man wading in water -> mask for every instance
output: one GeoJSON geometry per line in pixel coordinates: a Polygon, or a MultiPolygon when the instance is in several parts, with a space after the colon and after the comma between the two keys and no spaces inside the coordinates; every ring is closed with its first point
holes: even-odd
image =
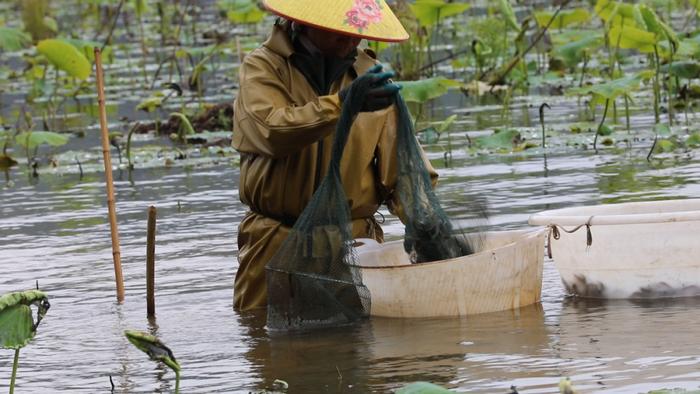
{"type": "MultiPolygon", "coordinates": [[[[398,199],[393,193],[396,177],[396,116],[393,100],[400,87],[390,82],[393,73],[384,72],[370,53],[356,49],[363,38],[378,41],[403,41],[409,36],[384,0],[264,0],[267,9],[280,16],[266,42],[245,57],[240,70],[240,92],[234,103],[234,124],[233,145],[241,154],[239,196],[250,209],[240,224],[238,233],[239,265],[234,284],[234,308],[242,311],[266,306],[265,266],[278,250],[324,176],[331,156],[330,148],[346,90],[359,75],[372,78],[374,88],[367,93],[362,111],[354,121],[341,163],[341,177],[351,212],[353,237],[383,240],[383,231],[373,216],[381,204],[386,203],[391,211],[401,215],[398,199]]],[[[426,159],[426,163],[434,183],[437,175],[426,159]]]]}

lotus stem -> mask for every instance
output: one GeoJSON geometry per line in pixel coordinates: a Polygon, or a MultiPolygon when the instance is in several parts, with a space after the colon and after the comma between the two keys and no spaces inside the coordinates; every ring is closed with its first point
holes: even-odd
{"type": "Polygon", "coordinates": [[[544,109],[545,107],[549,109],[551,109],[551,108],[547,103],[543,103],[539,108],[539,114],[540,122],[542,129],[542,149],[546,148],[546,139],[545,128],[544,113],[544,109]]]}
{"type": "Polygon", "coordinates": [[[626,127],[628,134],[630,133],[630,122],[629,103],[629,98],[627,94],[626,93],[624,97],[625,105],[626,127]]]}
{"type": "Polygon", "coordinates": [[[14,390],[16,375],[18,365],[19,355],[20,348],[16,348],[15,351],[11,378],[9,390],[9,394],[13,394],[14,390]]]}
{"type": "Polygon", "coordinates": [[[178,394],[179,392],[180,379],[180,375],[179,371],[175,371],[176,379],[175,394],[178,394]]]}
{"type": "Polygon", "coordinates": [[[655,71],[654,84],[653,82],[654,98],[655,122],[657,125],[660,121],[659,107],[660,103],[660,89],[659,82],[660,68],[658,48],[657,46],[654,46],[654,53],[655,71]]]}
{"type": "Polygon", "coordinates": [[[603,115],[596,131],[596,134],[594,138],[594,143],[593,147],[597,154],[597,140],[603,125],[605,121],[609,106],[610,99],[606,99],[603,115]]]}

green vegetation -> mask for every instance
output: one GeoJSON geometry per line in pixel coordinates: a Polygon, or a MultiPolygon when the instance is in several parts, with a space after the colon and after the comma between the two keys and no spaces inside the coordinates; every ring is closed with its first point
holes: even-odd
{"type": "MultiPolygon", "coordinates": [[[[401,44],[367,43],[385,64],[396,71],[423,143],[444,151],[446,166],[454,150],[465,145],[468,154],[498,154],[520,152],[536,147],[554,149],[608,149],[633,140],[646,145],[650,160],[660,154],[668,156],[696,148],[691,120],[700,92],[700,38],[696,2],[643,0],[634,4],[608,0],[560,2],[558,6],[540,7],[521,6],[510,0],[492,2],[456,3],[443,0],[398,0],[391,4],[412,37],[401,44]],[[576,122],[595,124],[571,133],[572,124],[543,123],[536,144],[530,131],[512,122],[512,112],[530,93],[553,88],[575,98],[582,115],[576,122]],[[492,141],[474,138],[458,129],[466,120],[462,114],[435,110],[443,95],[450,95],[450,102],[461,91],[469,103],[501,105],[501,124],[492,128],[520,134],[518,140],[492,135],[492,141]],[[653,108],[655,126],[632,129],[634,115],[653,108]],[[619,134],[620,114],[624,114],[625,137],[619,134]]],[[[167,164],[203,152],[215,161],[222,156],[237,157],[229,147],[232,112],[220,110],[235,98],[238,65],[247,52],[261,44],[273,19],[252,0],[219,0],[213,5],[216,22],[231,29],[222,29],[205,19],[197,3],[134,0],[108,1],[77,1],[70,14],[80,16],[78,24],[68,27],[65,11],[49,0],[27,0],[17,9],[23,23],[0,25],[0,56],[15,59],[0,69],[0,73],[17,86],[26,103],[22,108],[0,105],[0,169],[6,171],[24,161],[34,174],[47,164],[66,166],[77,161],[55,159],[92,134],[86,130],[97,123],[94,100],[93,47],[100,47],[107,66],[107,105],[114,134],[128,137],[112,139],[114,148],[127,151],[125,165],[128,170],[151,165],[153,142],[161,147],[159,155],[173,157],[167,164]]],[[[86,169],[100,169],[90,152],[73,152],[86,169]]],[[[553,112],[557,111],[557,100],[548,100],[553,112]]]]}
{"type": "Polygon", "coordinates": [[[149,334],[143,332],[131,330],[126,330],[124,333],[127,339],[137,348],[148,355],[150,359],[156,362],[161,362],[173,370],[176,376],[175,394],[179,393],[180,373],[181,368],[171,350],[157,338],[149,334]]]}
{"type": "Polygon", "coordinates": [[[37,327],[47,312],[50,306],[46,294],[38,290],[31,290],[29,291],[8,293],[0,297],[0,347],[7,349],[12,349],[15,351],[9,389],[10,394],[14,393],[15,382],[19,360],[19,353],[20,349],[28,344],[35,336],[37,327]],[[37,310],[36,322],[32,313],[31,306],[36,306],[37,310]]]}

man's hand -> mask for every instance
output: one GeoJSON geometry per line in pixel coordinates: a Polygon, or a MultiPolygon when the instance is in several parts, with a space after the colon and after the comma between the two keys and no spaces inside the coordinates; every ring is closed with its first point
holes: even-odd
{"type": "Polygon", "coordinates": [[[382,65],[378,64],[369,69],[366,73],[359,77],[349,86],[339,92],[339,97],[343,102],[351,86],[357,83],[369,83],[371,88],[367,92],[363,101],[362,112],[371,112],[380,110],[386,108],[394,103],[395,99],[395,95],[402,87],[394,83],[389,79],[396,75],[392,72],[382,72],[382,65]]]}

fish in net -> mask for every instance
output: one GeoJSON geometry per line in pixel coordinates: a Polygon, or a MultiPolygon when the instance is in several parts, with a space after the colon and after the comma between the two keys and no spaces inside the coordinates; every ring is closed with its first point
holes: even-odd
{"type": "MultiPolygon", "coordinates": [[[[272,330],[293,330],[344,325],[368,317],[371,305],[370,292],[363,283],[357,256],[353,248],[350,211],[340,178],[340,161],[355,116],[361,111],[366,92],[373,87],[371,79],[358,78],[350,87],[344,100],[333,143],[329,168],[324,178],[278,251],[266,266],[266,274],[268,298],[267,327],[272,330]]],[[[404,246],[414,262],[435,261],[467,255],[474,252],[473,244],[455,230],[433,191],[428,171],[415,136],[412,119],[400,94],[396,92],[397,120],[398,179],[396,189],[404,212],[405,236],[404,246]]]]}

